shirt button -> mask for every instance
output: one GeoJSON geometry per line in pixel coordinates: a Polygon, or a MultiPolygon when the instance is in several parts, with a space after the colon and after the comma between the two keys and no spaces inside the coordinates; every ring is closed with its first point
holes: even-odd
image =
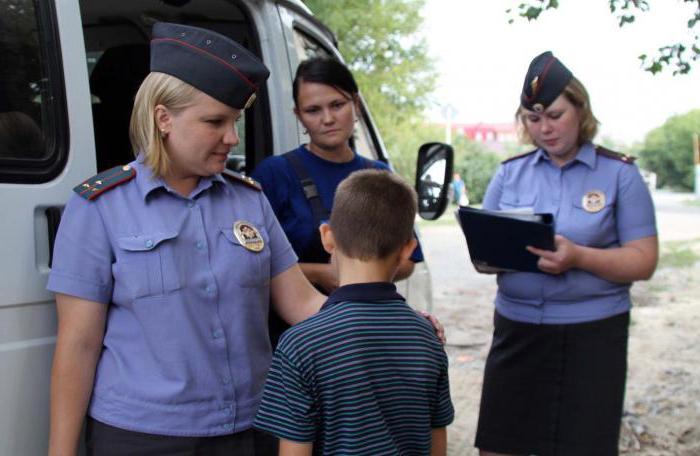
{"type": "Polygon", "coordinates": [[[226,407],[225,406],[224,411],[227,416],[232,416],[233,414],[233,412],[232,407],[226,407]]]}
{"type": "Polygon", "coordinates": [[[153,240],[149,240],[151,239],[145,241],[145,247],[150,249],[151,248],[152,248],[154,244],[153,240]]]}
{"type": "Polygon", "coordinates": [[[204,242],[200,240],[196,242],[196,247],[198,250],[202,250],[204,246],[204,242]]]}
{"type": "Polygon", "coordinates": [[[230,377],[226,376],[223,376],[221,380],[223,384],[227,384],[230,383],[231,380],[230,377]]]}
{"type": "Polygon", "coordinates": [[[210,294],[214,294],[215,289],[213,285],[208,285],[205,289],[206,293],[212,295],[210,294]]]}
{"type": "Polygon", "coordinates": [[[221,338],[223,335],[223,331],[220,329],[216,329],[218,330],[214,330],[212,334],[215,339],[221,338]]]}
{"type": "Polygon", "coordinates": [[[190,208],[194,207],[195,203],[192,201],[188,201],[187,203],[187,207],[190,208]]]}

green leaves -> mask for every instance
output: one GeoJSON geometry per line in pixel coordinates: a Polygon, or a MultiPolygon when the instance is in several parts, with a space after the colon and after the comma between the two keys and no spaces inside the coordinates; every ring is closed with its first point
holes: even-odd
{"type": "Polygon", "coordinates": [[[700,109],[696,109],[685,114],[671,117],[661,126],[653,130],[646,135],[644,142],[640,151],[641,166],[656,173],[659,186],[683,190],[692,190],[694,177],[693,160],[693,134],[700,134],[700,109]]]}
{"type": "MultiPolygon", "coordinates": [[[[656,74],[668,68],[675,76],[689,73],[692,68],[692,63],[700,59],[700,36],[696,33],[690,42],[673,43],[659,47],[657,53],[652,57],[646,54],[638,56],[644,70],[656,74]]],[[[635,22],[637,14],[650,12],[650,3],[646,0],[608,0],[610,12],[617,17],[619,28],[635,22]]],[[[519,4],[515,16],[532,21],[537,19],[544,10],[558,8],[559,2],[555,0],[531,0],[519,4]]],[[[692,3],[698,5],[686,25],[689,30],[694,29],[700,22],[700,0],[683,0],[684,3],[692,3]]],[[[509,16],[508,23],[514,23],[513,10],[508,8],[506,12],[509,16]]]]}

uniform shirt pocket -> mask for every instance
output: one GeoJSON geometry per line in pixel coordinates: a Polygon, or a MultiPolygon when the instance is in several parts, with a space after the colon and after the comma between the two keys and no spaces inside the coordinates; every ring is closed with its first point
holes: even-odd
{"type": "Polygon", "coordinates": [[[617,235],[615,219],[615,203],[612,197],[607,194],[605,201],[600,209],[590,204],[585,203],[583,194],[572,202],[572,210],[570,219],[566,223],[566,228],[562,227],[563,234],[573,241],[579,244],[592,247],[606,247],[617,242],[617,235]]]}
{"type": "Polygon", "coordinates": [[[261,226],[256,225],[255,227],[263,239],[264,245],[261,251],[257,252],[250,250],[243,246],[239,240],[235,236],[231,227],[220,227],[221,236],[224,244],[220,253],[225,255],[226,264],[230,273],[230,278],[242,287],[257,287],[268,286],[270,279],[270,259],[269,236],[266,230],[261,226]]]}
{"type": "Polygon", "coordinates": [[[499,201],[500,210],[511,210],[515,209],[522,210],[532,209],[534,211],[536,196],[537,195],[521,193],[513,191],[504,191],[501,198],[500,203],[499,201]]]}
{"type": "Polygon", "coordinates": [[[115,303],[122,299],[131,300],[147,296],[156,296],[166,294],[181,288],[178,271],[175,266],[172,243],[179,233],[172,231],[162,231],[126,236],[117,238],[116,261],[113,266],[115,303]]]}

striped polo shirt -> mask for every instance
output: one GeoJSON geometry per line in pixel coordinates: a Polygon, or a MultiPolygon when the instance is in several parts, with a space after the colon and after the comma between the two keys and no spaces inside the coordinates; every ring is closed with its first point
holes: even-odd
{"type": "Polygon", "coordinates": [[[452,422],[454,413],[449,392],[447,357],[429,322],[409,307],[392,283],[347,284],[331,294],[319,313],[285,332],[275,352],[254,426],[282,438],[298,442],[313,442],[315,455],[426,455],[430,452],[432,428],[444,427],[452,422]]]}

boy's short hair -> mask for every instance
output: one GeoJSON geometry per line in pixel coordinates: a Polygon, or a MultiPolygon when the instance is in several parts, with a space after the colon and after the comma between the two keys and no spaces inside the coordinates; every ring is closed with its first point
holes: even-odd
{"type": "Polygon", "coordinates": [[[349,257],[362,260],[383,259],[400,250],[413,236],[413,229],[417,208],[417,197],[413,188],[397,175],[385,170],[368,169],[354,172],[338,186],[334,200],[330,223],[337,248],[349,257]]]}

